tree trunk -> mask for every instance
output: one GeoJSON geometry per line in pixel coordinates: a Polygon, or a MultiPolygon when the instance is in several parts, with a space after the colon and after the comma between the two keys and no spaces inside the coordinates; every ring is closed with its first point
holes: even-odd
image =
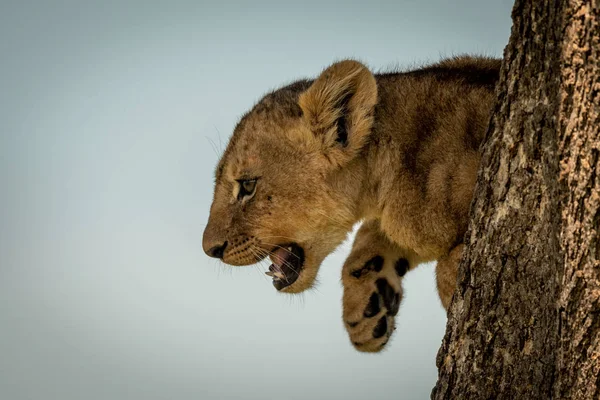
{"type": "Polygon", "coordinates": [[[600,0],[516,0],[513,11],[513,26],[497,90],[498,99],[491,119],[472,205],[470,226],[465,238],[465,250],[459,270],[458,285],[450,310],[446,333],[437,360],[439,377],[431,398],[439,399],[600,399],[600,177],[600,0]]]}

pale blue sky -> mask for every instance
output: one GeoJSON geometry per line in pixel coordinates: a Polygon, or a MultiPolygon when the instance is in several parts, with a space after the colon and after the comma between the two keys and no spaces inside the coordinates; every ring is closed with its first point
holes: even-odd
{"type": "Polygon", "coordinates": [[[445,316],[435,291],[432,265],[422,266],[405,278],[405,297],[397,321],[398,329],[384,354],[360,354],[351,347],[341,320],[340,266],[348,252],[347,243],[323,263],[318,289],[295,297],[277,293],[263,274],[265,267],[227,268],[205,256],[200,245],[212,195],[212,170],[238,118],[265,92],[295,79],[314,76],[331,62],[348,57],[358,58],[376,70],[437,60],[440,56],[466,52],[500,56],[509,36],[511,2],[507,0],[358,2],[285,2],[27,1],[0,4],[0,256],[0,399],[89,399],[427,399],[436,379],[435,357],[444,331],[445,316]]]}

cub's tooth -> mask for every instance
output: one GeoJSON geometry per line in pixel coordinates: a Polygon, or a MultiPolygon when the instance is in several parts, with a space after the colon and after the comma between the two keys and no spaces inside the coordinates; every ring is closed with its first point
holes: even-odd
{"type": "Polygon", "coordinates": [[[290,246],[286,249],[291,252],[292,251],[292,247],[290,246]]]}
{"type": "Polygon", "coordinates": [[[267,275],[272,277],[276,274],[275,273],[271,271],[268,271],[264,273],[267,275]]]}

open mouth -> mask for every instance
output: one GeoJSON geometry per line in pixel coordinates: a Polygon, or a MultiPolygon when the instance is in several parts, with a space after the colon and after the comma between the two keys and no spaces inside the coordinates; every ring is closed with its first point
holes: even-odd
{"type": "Polygon", "coordinates": [[[304,249],[295,243],[276,246],[271,252],[270,257],[272,262],[267,273],[265,274],[272,277],[274,287],[278,290],[284,289],[292,284],[298,279],[304,264],[304,249]]]}

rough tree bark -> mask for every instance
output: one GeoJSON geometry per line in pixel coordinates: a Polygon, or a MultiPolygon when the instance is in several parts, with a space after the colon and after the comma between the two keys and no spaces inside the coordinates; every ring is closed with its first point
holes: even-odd
{"type": "Polygon", "coordinates": [[[431,397],[437,399],[600,399],[600,156],[600,0],[517,0],[513,9],[513,26],[497,89],[498,100],[491,119],[471,211],[471,224],[465,237],[466,249],[459,269],[458,286],[449,313],[447,329],[437,360],[439,377],[431,397]]]}

